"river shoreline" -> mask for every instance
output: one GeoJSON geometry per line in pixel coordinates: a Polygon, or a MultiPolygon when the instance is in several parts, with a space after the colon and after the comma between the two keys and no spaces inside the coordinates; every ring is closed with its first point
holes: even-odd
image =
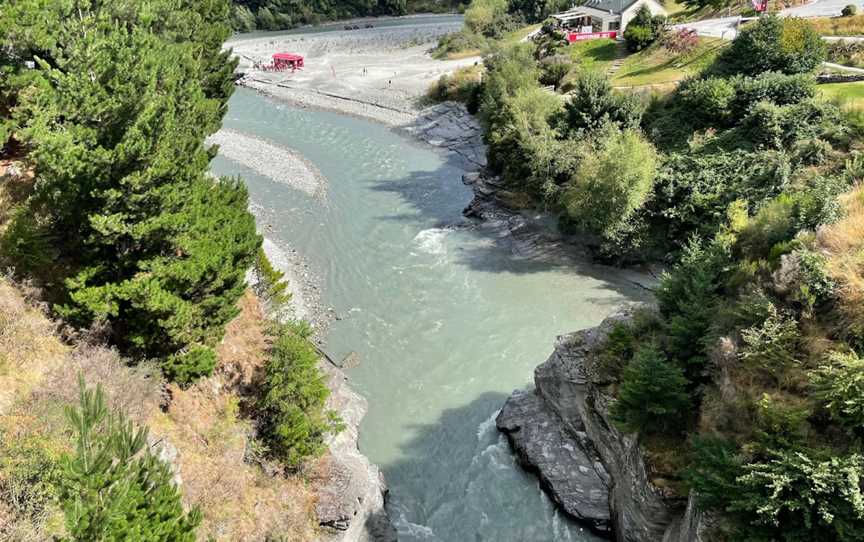
{"type": "MultiPolygon", "coordinates": [[[[335,89],[322,91],[317,85],[327,73],[304,74],[303,79],[290,76],[282,81],[272,73],[248,72],[237,83],[276,101],[296,107],[327,111],[376,122],[407,138],[413,144],[435,148],[457,163],[463,183],[471,187],[474,197],[463,214],[471,220],[452,224],[479,230],[496,245],[504,247],[513,259],[535,262],[552,267],[577,268],[586,263],[603,273],[603,267],[590,264],[591,256],[550,228],[544,214],[528,212],[506,205],[506,189],[498,180],[485,176],[486,152],[479,123],[461,104],[447,103],[424,108],[418,107],[419,83],[425,88],[439,73],[440,65],[426,56],[423,46],[411,46],[400,58],[424,56],[425,60],[414,65],[415,70],[427,62],[430,67],[412,83],[416,87],[410,93],[403,84],[397,92],[389,84],[385,89],[360,77],[360,85],[352,92],[357,76],[349,77],[335,89]]],[[[284,250],[279,254],[274,242],[265,242],[265,248],[276,266],[284,271],[306,319],[312,320],[318,345],[322,345],[329,325],[337,316],[332,310],[320,305],[321,278],[305,265],[302,254],[295,250],[284,250]]],[[[365,410],[365,400],[347,388],[345,375],[337,369],[330,378],[334,409],[341,412],[352,428],[349,438],[332,454],[365,460],[357,450],[357,428],[365,410]],[[346,410],[343,392],[362,400],[361,411],[346,410]]],[[[374,50],[381,41],[370,34],[354,45],[356,54],[375,68],[375,56],[385,57],[394,53],[393,44],[374,50]]],[[[609,273],[644,289],[652,289],[657,278],[640,271],[608,268],[609,273]]],[[[334,46],[332,36],[315,45],[291,42],[321,53],[316,60],[326,66],[328,48],[334,46]]],[[[361,491],[371,495],[383,495],[386,491],[383,480],[371,475],[361,491]]],[[[344,500],[344,493],[324,491],[322,502],[349,503],[351,499],[344,500]]],[[[341,524],[341,517],[346,516],[337,506],[335,513],[326,512],[337,520],[326,520],[329,525],[341,524]]],[[[381,505],[367,511],[374,516],[387,519],[382,497],[381,505]]],[[[306,160],[291,149],[284,159],[306,160]]],[[[267,236],[266,213],[258,220],[267,236]]],[[[259,44],[259,49],[278,48],[280,44],[259,44]]],[[[366,460],[373,473],[378,470],[366,460]]],[[[411,32],[402,32],[402,37],[411,36],[411,32]]],[[[342,52],[332,56],[338,60],[342,52]]]]}

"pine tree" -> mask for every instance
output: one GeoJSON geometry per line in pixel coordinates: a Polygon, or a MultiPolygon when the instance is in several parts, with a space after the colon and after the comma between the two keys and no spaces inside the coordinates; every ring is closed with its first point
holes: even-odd
{"type": "Polygon", "coordinates": [[[335,412],[326,410],[324,405],[329,393],[324,376],[318,366],[319,357],[314,347],[308,340],[309,329],[296,323],[277,327],[274,331],[275,338],[265,369],[262,397],[258,405],[265,423],[262,432],[272,454],[291,468],[299,467],[306,459],[320,455],[325,450],[324,439],[326,433],[341,431],[342,425],[335,412]]]}
{"type": "Polygon", "coordinates": [[[146,450],[147,428],[134,428],[121,412],[109,413],[101,387],[87,389],[82,378],[80,382],[79,407],[67,409],[66,414],[77,440],[75,453],[63,458],[63,478],[61,498],[69,541],[193,542],[201,518],[197,509],[184,513],[180,493],[172,481],[169,466],[146,450]]]}
{"type": "Polygon", "coordinates": [[[61,315],[82,327],[99,320],[110,322],[116,342],[134,355],[167,358],[193,347],[210,346],[220,339],[225,325],[237,312],[235,305],[244,288],[244,279],[260,244],[244,188],[236,180],[211,180],[206,171],[215,150],[204,147],[204,138],[219,127],[231,89],[232,62],[219,48],[228,31],[226,0],[169,2],[95,1],[85,7],[25,0],[9,12],[36,27],[6,32],[5,39],[13,38],[14,64],[31,57],[38,63],[37,70],[10,70],[17,75],[4,84],[4,91],[16,95],[11,113],[39,180],[33,205],[46,217],[63,259],[65,299],[57,308],[61,315]],[[57,25],[49,32],[39,25],[57,25]]]}
{"type": "Polygon", "coordinates": [[[680,429],[685,421],[692,406],[686,390],[687,382],[681,370],[667,362],[655,347],[646,346],[637,351],[630,363],[625,367],[617,400],[612,407],[612,417],[628,430],[655,433],[680,429]]]}

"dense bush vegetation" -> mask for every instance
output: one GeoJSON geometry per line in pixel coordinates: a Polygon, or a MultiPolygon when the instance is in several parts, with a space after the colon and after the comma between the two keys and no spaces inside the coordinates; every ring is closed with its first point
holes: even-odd
{"type": "Polygon", "coordinates": [[[774,15],[760,18],[758,23],[743,28],[731,46],[722,53],[713,67],[713,71],[724,75],[739,74],[754,76],[767,71],[774,71],[789,74],[812,72],[826,57],[826,45],[820,36],[805,19],[795,18],[783,18],[774,15]]]}
{"type": "Polygon", "coordinates": [[[569,220],[585,231],[598,235],[605,241],[615,241],[630,227],[632,217],[645,203],[652,191],[656,171],[657,159],[653,147],[632,129],[621,131],[613,128],[595,137],[580,150],[578,166],[564,190],[562,201],[569,220]]]}
{"type": "Polygon", "coordinates": [[[509,35],[528,24],[541,22],[551,14],[567,9],[572,4],[567,0],[472,0],[465,11],[465,24],[462,30],[443,37],[434,53],[435,58],[445,58],[454,55],[479,54],[485,52],[509,35]]]}
{"type": "Polygon", "coordinates": [[[3,386],[0,449],[0,538],[19,540],[95,540],[193,541],[203,518],[196,508],[185,512],[171,465],[156,457],[160,444],[126,418],[156,420],[168,456],[176,445],[187,453],[171,463],[189,468],[192,503],[238,495],[209,513],[200,530],[234,538],[262,540],[278,529],[309,539],[311,513],[302,501],[286,510],[286,495],[311,499],[301,480],[270,479],[245,456],[255,428],[277,458],[293,469],[322,451],[324,433],[340,429],[338,417],[322,408],[329,393],[304,323],[281,326],[273,338],[261,387],[255,379],[269,345],[262,306],[247,290],[246,275],[252,268],[255,288],[265,309],[277,309],[291,299],[283,276],[263,254],[245,188],[239,179],[213,178],[208,168],[217,150],[206,146],[205,137],[219,129],[232,89],[235,64],[221,47],[230,32],[228,0],[58,3],[27,0],[0,9],[0,147],[23,165],[24,173],[10,175],[0,195],[0,263],[18,278],[34,284],[32,297],[45,299],[65,331],[62,341],[53,335],[55,327],[39,310],[41,333],[11,333],[9,299],[0,299],[0,380],[3,386]],[[114,388],[110,398],[124,407],[109,413],[103,391],[81,388],[78,407],[67,410],[71,431],[57,427],[62,406],[70,402],[69,374],[77,368],[114,388]],[[232,517],[226,528],[223,512],[263,519],[259,508],[265,494],[279,507],[259,528],[232,517]],[[241,402],[248,412],[266,420],[237,419],[241,402]],[[298,530],[276,515],[301,516],[298,530]],[[213,374],[218,363],[221,370],[203,386],[195,382],[213,374]],[[106,341],[123,350],[123,359],[106,341]],[[237,472],[212,472],[234,466],[237,472]]]}
{"type": "Polygon", "coordinates": [[[654,17],[646,5],[642,5],[628,24],[623,34],[626,43],[629,50],[633,52],[641,50],[647,47],[662,37],[665,32],[665,17],[659,15],[654,17]]]}
{"type": "Polygon", "coordinates": [[[639,349],[624,369],[617,402],[613,405],[612,416],[630,430],[637,430],[646,433],[662,432],[682,427],[687,421],[679,415],[689,409],[690,401],[686,388],[687,382],[679,368],[665,361],[663,354],[653,347],[646,346],[639,349]]]}
{"type": "Polygon", "coordinates": [[[818,96],[812,71],[824,57],[824,45],[804,20],[765,17],[745,29],[715,63],[668,95],[649,104],[612,90],[603,75],[572,67],[559,88],[569,91],[565,106],[547,98],[538,81],[560,80],[552,67],[567,50],[544,40],[533,52],[527,44],[493,52],[488,59],[480,110],[489,146],[489,166],[513,190],[522,191],[561,216],[562,223],[594,247],[598,255],[617,260],[663,258],[674,264],[660,282],[657,311],[613,328],[604,347],[592,355],[598,381],[616,398],[610,413],[621,429],[649,435],[643,442],[676,459],[651,466],[659,477],[694,491],[700,506],[720,514],[716,534],[725,540],[858,540],[864,527],[861,475],[864,370],[861,360],[864,344],[864,195],[852,187],[863,178],[855,120],[818,96]]]}

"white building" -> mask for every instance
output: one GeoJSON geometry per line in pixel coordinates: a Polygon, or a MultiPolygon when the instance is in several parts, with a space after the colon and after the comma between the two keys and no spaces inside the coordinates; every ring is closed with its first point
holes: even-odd
{"type": "Polygon", "coordinates": [[[551,16],[559,21],[563,27],[579,34],[583,34],[603,32],[615,32],[619,35],[625,31],[627,25],[639,9],[644,5],[651,11],[652,15],[667,15],[666,11],[658,0],[589,0],[583,4],[576,6],[565,12],[551,16]]]}

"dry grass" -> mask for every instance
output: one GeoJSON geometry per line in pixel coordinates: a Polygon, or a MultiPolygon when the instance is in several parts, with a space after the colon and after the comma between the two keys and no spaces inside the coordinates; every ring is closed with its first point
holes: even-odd
{"type": "Polygon", "coordinates": [[[227,326],[224,339],[217,349],[219,364],[215,376],[185,390],[172,386],[168,390],[172,400],[166,412],[155,412],[149,422],[153,434],[168,441],[180,451],[176,461],[182,477],[184,498],[187,504],[199,506],[205,514],[198,538],[230,541],[239,540],[263,540],[278,536],[287,541],[306,541],[314,538],[314,496],[302,479],[266,475],[258,465],[244,463],[252,442],[253,429],[250,422],[240,418],[241,393],[249,389],[265,359],[264,352],[269,342],[266,333],[266,323],[260,301],[248,291],[239,302],[241,314],[227,326]]]}
{"type": "Polygon", "coordinates": [[[27,168],[24,163],[13,159],[1,159],[0,164],[0,232],[1,234],[15,207],[26,199],[32,192],[34,181],[33,171],[27,168]]]}
{"type": "Polygon", "coordinates": [[[821,17],[808,19],[817,32],[822,35],[831,36],[855,36],[864,34],[864,15],[856,15],[849,17],[821,17]]]}
{"type": "Polygon", "coordinates": [[[200,540],[264,540],[278,535],[287,536],[287,540],[310,540],[314,538],[313,509],[314,499],[302,480],[267,475],[256,465],[244,463],[251,432],[250,424],[238,418],[238,397],[228,394],[216,394],[206,389],[215,385],[214,379],[187,390],[171,387],[173,400],[167,412],[155,412],[149,423],[153,436],[162,439],[178,449],[176,464],[182,479],[182,489],[185,503],[201,507],[204,517],[198,534],[200,540]]]}
{"type": "MultiPolygon", "coordinates": [[[[241,314],[229,324],[223,343],[218,348],[220,364],[215,375],[186,390],[164,384],[156,367],[145,364],[130,368],[113,349],[85,342],[71,348],[58,339],[55,327],[39,309],[29,305],[17,289],[7,281],[0,281],[0,354],[7,372],[0,374],[0,398],[7,409],[0,418],[0,455],[7,446],[26,451],[28,445],[57,459],[72,446],[62,407],[77,402],[79,373],[90,386],[102,385],[111,407],[124,410],[134,422],[150,427],[151,442],[178,451],[171,462],[181,481],[185,504],[202,508],[203,518],[198,540],[237,541],[277,539],[281,541],[307,541],[315,538],[314,495],[305,480],[266,473],[258,464],[245,462],[254,446],[252,423],[241,418],[239,391],[246,389],[263,363],[267,343],[265,318],[258,299],[248,292],[240,301],[241,314]]],[[[0,540],[28,541],[45,540],[60,532],[56,505],[40,512],[38,516],[24,516],[10,500],[8,491],[15,474],[0,462],[0,540]]]]}
{"type": "Polygon", "coordinates": [[[238,305],[241,311],[239,315],[227,325],[223,340],[216,349],[219,360],[217,371],[225,380],[231,386],[238,390],[244,390],[253,384],[257,370],[263,366],[265,359],[265,351],[269,344],[269,339],[266,333],[266,325],[264,311],[260,301],[251,291],[247,290],[239,301],[238,305]]]}
{"type": "Polygon", "coordinates": [[[21,294],[8,280],[0,278],[0,415],[18,399],[24,397],[38,384],[46,372],[62,363],[69,349],[54,334],[55,326],[39,309],[29,305],[21,294]]]}
{"type": "Polygon", "coordinates": [[[842,319],[841,326],[859,338],[864,337],[864,188],[860,186],[843,198],[846,216],[836,223],[820,229],[817,236],[818,244],[828,258],[828,270],[833,279],[838,283],[840,294],[838,304],[842,319]]]}

